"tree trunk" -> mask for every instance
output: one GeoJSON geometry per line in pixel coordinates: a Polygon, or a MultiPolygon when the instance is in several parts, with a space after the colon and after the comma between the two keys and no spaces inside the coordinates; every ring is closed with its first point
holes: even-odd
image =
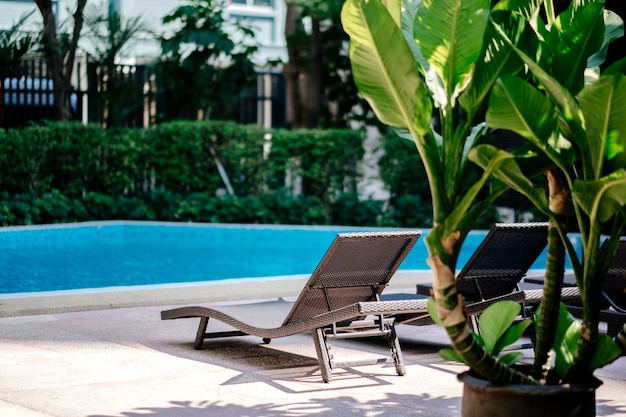
{"type": "Polygon", "coordinates": [[[285,34],[287,42],[288,60],[283,69],[286,82],[287,96],[287,116],[288,124],[293,128],[317,128],[320,123],[321,108],[324,98],[323,76],[324,72],[324,44],[319,18],[311,16],[311,31],[308,43],[303,43],[301,35],[305,33],[301,10],[296,4],[288,3],[285,25],[285,34]]]}
{"type": "MultiPolygon", "coordinates": [[[[547,374],[548,369],[547,365],[548,357],[554,343],[554,339],[558,322],[560,307],[560,298],[563,279],[565,260],[565,247],[554,224],[550,221],[548,235],[548,246],[547,259],[544,283],[544,292],[541,304],[541,317],[537,325],[537,339],[535,351],[535,357],[532,369],[532,376],[538,379],[543,379],[547,374]]],[[[550,211],[555,214],[561,224],[561,229],[566,231],[568,206],[570,193],[565,176],[560,169],[556,168],[546,173],[548,182],[549,204],[550,211]]]]}
{"type": "MultiPolygon", "coordinates": [[[[580,331],[580,336],[573,362],[566,376],[566,382],[575,382],[586,379],[593,372],[588,367],[597,348],[600,338],[598,326],[600,319],[603,280],[598,278],[606,276],[608,261],[605,266],[600,258],[608,256],[606,252],[601,254],[600,248],[601,234],[601,223],[589,224],[588,232],[583,235],[583,270],[582,281],[577,276],[577,281],[581,290],[581,299],[583,307],[582,321],[580,331]]],[[[609,252],[610,256],[614,256],[614,252],[609,252]]]]}
{"type": "Polygon", "coordinates": [[[308,89],[307,99],[302,104],[305,109],[305,128],[315,128],[319,126],[321,106],[324,94],[323,93],[322,78],[324,65],[323,44],[319,18],[312,18],[312,28],[311,41],[309,50],[308,81],[307,89],[308,89]]]}
{"type": "Polygon", "coordinates": [[[300,67],[301,46],[295,41],[294,37],[297,32],[303,30],[300,18],[300,9],[295,3],[288,3],[287,8],[285,26],[285,36],[287,43],[288,61],[285,65],[283,71],[285,77],[287,94],[287,120],[290,127],[297,128],[303,126],[303,110],[301,104],[300,67]]]}
{"type": "Polygon", "coordinates": [[[51,0],[35,0],[43,19],[42,43],[48,66],[48,70],[54,85],[55,109],[56,117],[60,120],[71,120],[72,116],[70,104],[71,81],[78,42],[83,23],[83,13],[87,0],[78,0],[76,9],[73,15],[74,21],[74,25],[71,39],[67,50],[64,50],[58,38],[57,34],[55,16],[51,0]]]}

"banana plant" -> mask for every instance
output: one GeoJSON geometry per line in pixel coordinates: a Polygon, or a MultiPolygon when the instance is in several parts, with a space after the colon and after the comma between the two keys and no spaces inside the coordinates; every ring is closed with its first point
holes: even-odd
{"type": "Polygon", "coordinates": [[[489,92],[500,74],[514,74],[523,70],[523,62],[508,45],[505,38],[530,48],[537,39],[527,34],[533,30],[526,23],[525,13],[536,17],[537,0],[518,0],[499,10],[492,10],[490,0],[347,0],[342,10],[342,24],[350,39],[349,53],[355,82],[360,92],[367,100],[380,120],[395,129],[399,135],[413,140],[423,162],[432,198],[434,224],[425,240],[429,255],[427,260],[433,272],[433,288],[438,314],[456,351],[478,373],[496,382],[537,383],[535,379],[515,370],[488,353],[476,340],[467,324],[461,297],[456,292],[455,271],[460,248],[476,220],[509,186],[491,175],[490,169],[486,169],[478,180],[470,184],[468,172],[473,167],[467,153],[485,140],[488,130],[483,118],[489,92]],[[520,13],[510,13],[511,6],[520,13]],[[433,117],[439,124],[432,123],[433,117]]]}
{"type": "Polygon", "coordinates": [[[623,30],[623,23],[614,15],[604,10],[602,1],[575,0],[566,11],[554,18],[551,28],[537,32],[540,49],[529,50],[519,46],[510,38],[507,44],[522,60],[532,74],[532,78],[501,76],[493,87],[486,117],[489,128],[512,130],[528,141],[528,147],[510,153],[490,144],[482,144],[471,150],[469,157],[500,180],[524,195],[551,219],[548,247],[549,256],[544,285],[545,296],[542,301],[533,374],[536,378],[545,378],[548,368],[546,364],[550,350],[556,351],[560,381],[578,381],[589,377],[596,368],[611,362],[624,350],[625,332],[618,335],[619,346],[606,336],[600,337],[598,329],[603,280],[626,223],[626,78],[623,74],[626,60],[617,63],[599,76],[599,70],[586,70],[588,64],[602,62],[603,47],[623,30]],[[579,331],[557,331],[559,318],[563,321],[564,314],[558,298],[563,279],[564,250],[570,259],[583,305],[583,319],[579,331]],[[542,163],[547,159],[551,162],[546,175],[548,192],[534,184],[527,168],[539,159],[542,163]],[[580,257],[567,237],[566,218],[571,205],[582,242],[582,253],[580,257]],[[602,232],[608,232],[608,241],[601,252],[602,232]],[[595,81],[586,83],[585,76],[595,81]]]}
{"type": "MultiPolygon", "coordinates": [[[[611,36],[606,36],[604,21],[607,15],[597,0],[578,0],[565,14],[556,17],[549,0],[504,0],[491,7],[486,0],[347,0],[342,11],[342,23],[350,38],[350,56],[354,78],[360,92],[368,101],[381,121],[395,129],[402,136],[413,140],[424,164],[432,198],[434,225],[425,240],[429,253],[428,262],[433,272],[433,292],[438,316],[446,330],[458,357],[480,375],[497,383],[542,383],[543,373],[524,374],[513,369],[490,353],[467,326],[461,298],[457,293],[454,273],[460,247],[476,219],[509,186],[521,191],[550,218],[546,297],[557,301],[543,306],[541,322],[554,323],[539,329],[548,335],[542,339],[546,352],[565,337],[555,337],[560,310],[558,303],[566,250],[571,258],[575,253],[566,237],[565,218],[571,193],[579,217],[584,241],[584,260],[571,259],[582,291],[595,301],[602,285],[591,276],[606,267],[617,245],[613,240],[601,257],[597,251],[600,227],[613,218],[613,239],[622,232],[624,215],[619,186],[620,172],[599,178],[577,177],[580,173],[604,173],[606,167],[622,159],[615,154],[623,141],[613,128],[603,132],[604,124],[591,125],[582,119],[581,108],[592,107],[597,95],[590,93],[582,106],[574,95],[584,84],[584,69],[591,54],[606,47],[611,36]],[[515,118],[517,108],[500,106],[508,99],[506,86],[529,67],[545,93],[545,101],[524,95],[517,104],[523,105],[538,122],[538,140],[515,152],[508,152],[487,144],[488,130],[496,126],[524,133],[526,120],[515,118]],[[605,144],[614,143],[609,165],[597,166],[603,147],[589,146],[586,128],[603,137],[605,144]],[[473,185],[467,182],[470,160],[484,167],[483,175],[473,185]],[[534,176],[547,171],[550,195],[534,185],[534,176]],[[493,86],[494,92],[490,101],[488,127],[480,117],[493,86]],[[433,114],[441,127],[437,130],[431,120],[433,114]],[[553,55],[538,53],[552,47],[553,55]],[[596,161],[584,162],[581,154],[596,161]],[[479,194],[486,189],[490,192],[486,198],[479,194]],[[551,68],[541,73],[542,65],[551,68]]],[[[588,373],[588,363],[601,364],[610,362],[618,352],[614,345],[597,342],[597,305],[586,306],[575,360],[565,367],[570,375],[588,373]]],[[[614,86],[596,87],[599,95],[617,91],[614,86]]],[[[621,120],[611,117],[612,125],[621,120]]],[[[601,52],[593,57],[601,60],[601,52]]]]}

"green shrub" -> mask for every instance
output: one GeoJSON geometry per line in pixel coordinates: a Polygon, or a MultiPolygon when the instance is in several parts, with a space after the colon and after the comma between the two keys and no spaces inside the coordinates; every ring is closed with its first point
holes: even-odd
{"type": "Polygon", "coordinates": [[[85,217],[77,220],[90,220],[94,219],[103,220],[111,220],[115,219],[115,200],[113,197],[95,192],[86,192],[81,199],[82,204],[85,209],[85,217]]]}
{"type": "Polygon", "coordinates": [[[383,202],[371,200],[360,201],[357,193],[341,193],[331,206],[330,222],[333,224],[342,225],[369,226],[374,226],[378,225],[382,210],[383,202]]]}
{"type": "Polygon", "coordinates": [[[269,192],[263,195],[262,199],[263,203],[267,209],[265,223],[274,224],[303,224],[303,219],[307,218],[307,210],[309,204],[317,204],[313,199],[302,195],[296,196],[292,195],[285,187],[277,190],[269,192]]]}
{"type": "Polygon", "coordinates": [[[399,137],[391,131],[387,131],[381,138],[382,147],[384,151],[378,163],[380,176],[390,194],[392,199],[402,195],[409,195],[420,196],[422,202],[430,206],[430,187],[428,183],[421,159],[412,141],[399,137]]]}
{"type": "Polygon", "coordinates": [[[356,193],[364,151],[362,131],[345,129],[323,130],[270,130],[254,125],[243,125],[222,121],[182,122],[174,121],[146,129],[105,129],[73,123],[52,123],[0,131],[0,224],[7,225],[121,219],[241,223],[369,225],[425,226],[427,215],[420,213],[423,200],[400,197],[403,187],[420,187],[415,179],[409,180],[412,171],[419,170],[419,161],[410,160],[409,166],[403,158],[417,154],[406,150],[408,141],[396,142],[396,151],[387,151],[395,155],[383,161],[383,173],[393,197],[393,204],[379,201],[360,201],[356,193]],[[229,195],[227,183],[232,187],[233,195],[229,195]]]}
{"type": "Polygon", "coordinates": [[[270,169],[268,181],[269,186],[276,189],[284,187],[289,188],[294,195],[299,191],[296,184],[300,185],[302,193],[307,196],[318,198],[322,204],[328,204],[341,192],[355,192],[360,178],[358,166],[364,155],[362,132],[354,130],[302,130],[282,130],[273,132],[272,139],[272,149],[270,155],[270,169]],[[300,182],[292,181],[288,183],[286,179],[294,177],[302,178],[300,182]]]}
{"type": "Polygon", "coordinates": [[[432,209],[430,204],[424,202],[421,195],[413,195],[407,194],[391,199],[388,204],[381,221],[381,225],[389,227],[429,228],[432,227],[432,209]]]}

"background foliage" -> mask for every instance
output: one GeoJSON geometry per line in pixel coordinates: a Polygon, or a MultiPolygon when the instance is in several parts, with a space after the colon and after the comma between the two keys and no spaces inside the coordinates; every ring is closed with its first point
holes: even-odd
{"type": "MultiPolygon", "coordinates": [[[[18,129],[0,130],[0,224],[11,225],[118,219],[239,223],[326,224],[413,227],[430,227],[431,221],[428,187],[421,177],[420,161],[404,148],[410,141],[389,137],[385,147],[388,153],[381,161],[382,177],[392,196],[389,201],[363,199],[359,197],[357,186],[362,178],[361,165],[365,153],[362,132],[348,129],[266,129],[256,125],[241,125],[227,121],[177,121],[162,124],[150,129],[105,129],[95,125],[84,126],[77,123],[51,123],[18,129]],[[214,158],[222,164],[233,192],[229,193],[214,158]]],[[[484,219],[484,228],[498,219],[494,212],[484,219]]]]}

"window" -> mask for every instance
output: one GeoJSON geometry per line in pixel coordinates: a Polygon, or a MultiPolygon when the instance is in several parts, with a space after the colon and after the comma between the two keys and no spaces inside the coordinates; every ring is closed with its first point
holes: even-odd
{"type": "Polygon", "coordinates": [[[249,6],[258,7],[273,7],[273,0],[230,0],[230,3],[233,4],[249,6]]]}

